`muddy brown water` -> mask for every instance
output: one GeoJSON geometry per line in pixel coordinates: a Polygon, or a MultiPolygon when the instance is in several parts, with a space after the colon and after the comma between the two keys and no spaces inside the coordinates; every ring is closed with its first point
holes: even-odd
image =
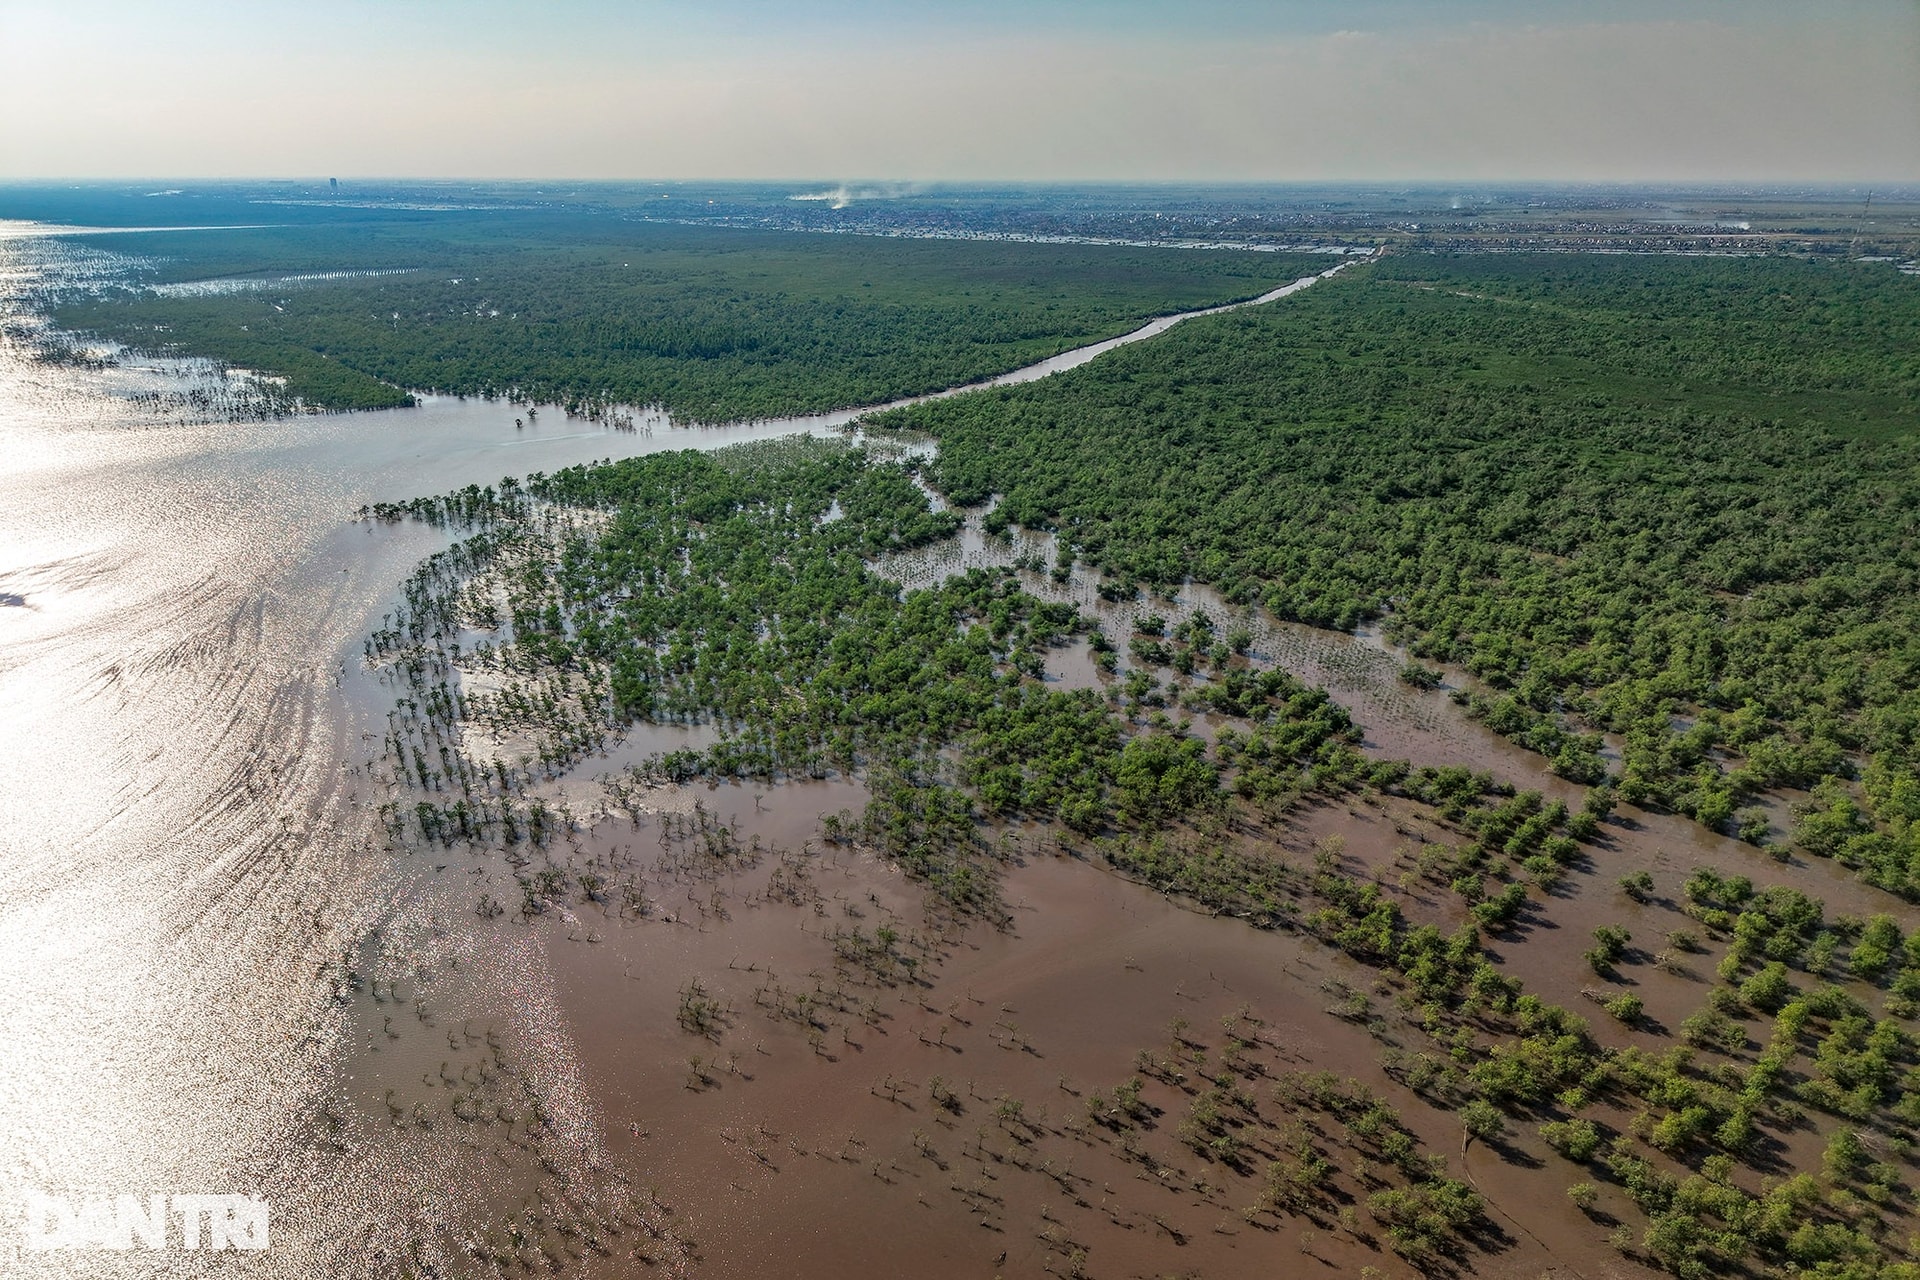
{"type": "MultiPolygon", "coordinates": [[[[851,851],[822,848],[810,863],[811,893],[798,903],[767,895],[768,864],[689,887],[712,907],[690,917],[675,877],[661,879],[660,900],[682,904],[680,918],[602,925],[591,942],[577,928],[551,951],[556,997],[571,1030],[584,1086],[605,1110],[609,1158],[660,1198],[701,1276],[1066,1275],[1078,1250],[1087,1275],[1267,1275],[1297,1267],[1407,1269],[1378,1245],[1340,1226],[1335,1202],[1317,1216],[1246,1218],[1260,1180],[1197,1157],[1173,1136],[1188,1097],[1156,1083],[1144,1095],[1165,1113],[1137,1137],[1151,1164],[1129,1156],[1085,1118],[1088,1096],[1125,1082],[1142,1050],[1166,1053],[1176,1018],[1218,1048],[1220,1020],[1251,1012],[1264,1071],[1327,1069],[1363,1080],[1396,1105],[1429,1149],[1449,1157],[1523,1224],[1461,1258],[1484,1274],[1534,1275],[1561,1266],[1606,1273],[1608,1253],[1591,1231],[1575,1232],[1563,1191],[1501,1160],[1458,1160],[1459,1128],[1384,1076],[1376,1037],[1327,1013],[1331,981],[1368,986],[1369,974],[1318,945],[1199,914],[1043,845],[1025,850],[1003,872],[1010,928],[974,925],[941,933],[916,982],[887,985],[833,960],[832,930],[889,924],[910,935],[921,918],[920,892],[893,870],[851,851]],[[775,1012],[768,989],[845,993],[820,1030],[775,1012]],[[690,1033],[675,1015],[682,991],[695,979],[727,1010],[711,1037],[690,1033]],[[1004,1098],[1018,1102],[1033,1131],[997,1119],[1004,1098]],[[957,1097],[958,1115],[936,1104],[931,1091],[942,1084],[957,1097]]],[[[1395,838],[1384,816],[1332,814],[1301,827],[1300,840],[1337,832],[1359,847],[1395,838]]],[[[597,1273],[640,1274],[658,1264],[650,1239],[638,1241],[643,1257],[606,1257],[597,1273]]],[[[1289,1117],[1268,1105],[1265,1117],[1277,1127],[1289,1117]]]]}

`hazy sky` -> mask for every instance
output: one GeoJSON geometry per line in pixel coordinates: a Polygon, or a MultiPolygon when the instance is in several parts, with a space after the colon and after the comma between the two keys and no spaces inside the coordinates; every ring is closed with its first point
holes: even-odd
{"type": "Polygon", "coordinates": [[[0,0],[0,177],[317,176],[1223,179],[1411,178],[1920,180],[1920,0],[1161,0],[803,0],[233,0],[0,0]]]}

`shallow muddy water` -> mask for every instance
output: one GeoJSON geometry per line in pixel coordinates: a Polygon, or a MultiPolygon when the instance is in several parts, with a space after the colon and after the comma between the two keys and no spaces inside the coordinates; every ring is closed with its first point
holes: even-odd
{"type": "MultiPolygon", "coordinates": [[[[353,1219],[353,1192],[336,1185],[333,1205],[314,1204],[298,1157],[297,1107],[331,1072],[341,1021],[318,975],[386,909],[394,872],[370,852],[352,770],[368,726],[337,688],[400,579],[443,539],[425,527],[374,527],[352,520],[359,505],[645,450],[718,445],[793,431],[790,423],[690,432],[612,432],[551,413],[516,431],[514,406],[438,399],[410,411],[239,423],[182,421],[128,395],[219,385],[210,369],[141,360],[97,372],[35,362],[29,333],[0,347],[0,443],[7,463],[0,517],[0,793],[6,808],[0,838],[0,950],[13,985],[0,1011],[1,1198],[17,1205],[30,1188],[58,1194],[265,1193],[293,1212],[353,1219]]],[[[51,274],[97,267],[97,254],[70,255],[58,240],[0,241],[12,305],[51,274]]],[[[310,1275],[326,1231],[285,1220],[258,1261],[267,1272],[310,1275]]],[[[49,1275],[70,1259],[94,1274],[104,1255],[15,1255],[19,1236],[0,1232],[0,1264],[49,1275]]],[[[156,1260],[190,1272],[200,1255],[178,1252],[129,1260],[126,1274],[151,1274],[156,1260]]]]}

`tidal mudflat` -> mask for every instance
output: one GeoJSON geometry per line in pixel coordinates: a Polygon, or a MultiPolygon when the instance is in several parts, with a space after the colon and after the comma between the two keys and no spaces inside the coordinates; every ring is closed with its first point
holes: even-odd
{"type": "MultiPolygon", "coordinates": [[[[472,1246],[493,1265],[570,1260],[607,1272],[672,1263],[711,1275],[911,1270],[935,1274],[1257,1273],[1278,1258],[1393,1274],[1448,1263],[1494,1274],[1622,1267],[1592,1219],[1613,1212],[1602,1190],[1583,1206],[1536,1172],[1560,1156],[1536,1131],[1465,1128],[1436,1043],[1450,1040],[1400,982],[1301,922],[1219,894],[1205,875],[1184,882],[1059,824],[995,823],[981,848],[993,895],[965,911],[907,874],[861,817],[869,796],[859,769],[722,780],[677,765],[739,727],[699,721],[595,730],[594,698],[562,697],[542,710],[523,692],[524,722],[550,734],[521,737],[519,803],[553,825],[542,841],[500,834],[481,803],[476,838],[426,840],[396,824],[450,920],[465,902],[505,939],[544,939],[552,1002],[603,1128],[605,1166],[646,1191],[629,1215],[589,1230],[550,1209],[559,1187],[524,1186],[472,1246]]],[[[1540,1002],[1594,1013],[1592,1033],[1608,1051],[1648,1052],[1697,1017],[1716,959],[1683,908],[1682,879],[1752,872],[1754,849],[1674,817],[1621,808],[1527,873],[1547,895],[1493,930],[1487,963],[1540,1002]],[[1544,952],[1536,934],[1609,929],[1642,939],[1604,978],[1576,947],[1544,952]],[[1630,1019],[1602,1013],[1624,993],[1636,1002],[1630,1019]]],[[[1463,673],[1423,690],[1402,680],[1403,657],[1378,641],[1279,623],[1199,588],[1115,601],[1096,575],[1050,573],[1051,540],[985,534],[975,511],[951,537],[876,561],[880,573],[911,588],[1004,569],[1034,598],[1073,605],[1110,638],[1244,629],[1232,671],[1284,670],[1327,686],[1366,728],[1358,743],[1367,760],[1476,771],[1565,814],[1588,794],[1490,732],[1448,695],[1463,673]]],[[[1239,846],[1278,884],[1353,883],[1440,938],[1482,920],[1446,871],[1470,827],[1388,785],[1174,832],[1175,847],[1239,846]]],[[[1176,695],[1186,675],[1144,643],[1104,664],[1083,639],[1040,654],[1041,685],[1119,694],[1139,673],[1176,695]]],[[[416,651],[418,702],[443,701],[447,742],[493,752],[500,737],[462,738],[459,653],[438,640],[416,651]]],[[[1845,912],[1874,912],[1876,892],[1827,862],[1790,861],[1773,878],[1845,912]]],[[[390,1102],[398,1128],[456,1104],[459,1086],[428,1070],[390,1102]]],[[[446,804],[424,750],[407,747],[421,804],[446,804]]],[[[1816,1158],[1817,1141],[1782,1126],[1779,1159],[1816,1158]]],[[[501,616],[526,610],[488,586],[463,598],[501,616]]],[[[1236,717],[1200,713],[1187,729],[1215,743],[1236,717]]],[[[1587,1111],[1629,1129],[1633,1109],[1612,1099],[1587,1111]]],[[[523,689],[555,688],[535,669],[522,671],[523,689]]],[[[448,636],[472,654],[478,637],[464,626],[448,636]]]]}

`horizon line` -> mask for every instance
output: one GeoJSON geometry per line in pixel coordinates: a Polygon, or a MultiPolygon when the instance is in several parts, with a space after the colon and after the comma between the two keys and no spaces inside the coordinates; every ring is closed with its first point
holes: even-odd
{"type": "MultiPolygon", "coordinates": [[[[1060,178],[970,177],[935,178],[786,176],[726,177],[626,177],[345,174],[277,176],[187,175],[175,173],[72,176],[0,175],[0,186],[85,186],[127,184],[195,183],[211,186],[286,185],[342,183],[401,184],[632,186],[640,185],[797,186],[862,184],[894,189],[890,198],[907,198],[941,188],[1230,187],[1343,187],[1347,188],[1476,186],[1486,188],[1667,188],[1685,190],[1789,187],[1815,189],[1883,188],[1920,190],[1920,177],[1723,177],[1691,179],[1667,177],[1393,177],[1064,177],[1060,178]]],[[[190,194],[183,190],[145,193],[147,197],[160,199],[190,194]]]]}

